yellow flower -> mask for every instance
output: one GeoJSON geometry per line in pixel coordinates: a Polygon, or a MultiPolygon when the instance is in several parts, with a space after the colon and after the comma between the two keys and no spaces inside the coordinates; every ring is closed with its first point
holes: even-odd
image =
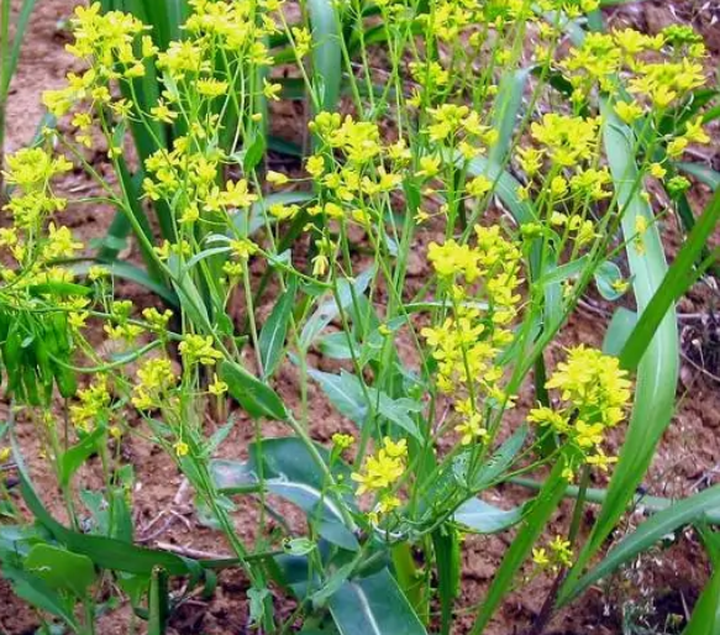
{"type": "Polygon", "coordinates": [[[209,385],[208,390],[210,393],[219,397],[223,394],[228,391],[228,384],[218,378],[217,374],[213,374],[213,382],[209,385]]]}
{"type": "Polygon", "coordinates": [[[279,101],[279,95],[282,89],[281,84],[268,82],[264,77],[263,79],[263,93],[266,98],[275,101],[279,101]]]}
{"type": "Polygon", "coordinates": [[[177,456],[180,457],[186,457],[189,453],[189,448],[188,444],[181,440],[180,440],[175,443],[173,447],[177,456]]]}
{"type": "Polygon", "coordinates": [[[323,173],[325,169],[325,161],[323,157],[318,155],[312,155],[306,162],[306,170],[311,176],[316,178],[320,177],[323,173]]]}
{"type": "Polygon", "coordinates": [[[486,438],[488,434],[487,429],[482,425],[483,421],[480,414],[474,413],[464,421],[455,427],[455,430],[461,434],[461,445],[466,446],[478,440],[482,440],[486,438]]]}
{"type": "Polygon", "coordinates": [[[607,472],[610,466],[618,461],[618,457],[606,456],[602,449],[598,447],[595,454],[588,456],[586,460],[588,464],[592,465],[604,472],[607,472]]]}
{"type": "Polygon", "coordinates": [[[550,564],[550,560],[547,553],[546,549],[542,548],[532,548],[532,559],[534,563],[538,566],[542,568],[548,567],[550,564]]]}
{"type": "Polygon", "coordinates": [[[150,111],[154,118],[163,123],[172,124],[178,117],[178,113],[171,110],[163,100],[159,100],[157,106],[153,107],[150,111]]]}
{"type": "Polygon", "coordinates": [[[1,449],[0,450],[0,463],[4,463],[8,461],[11,456],[12,453],[10,448],[9,447],[5,447],[1,449]]]}
{"type": "Polygon", "coordinates": [[[643,112],[643,108],[636,101],[630,102],[618,101],[615,106],[615,111],[620,119],[627,124],[630,125],[642,116],[643,112]]]}
{"type": "Polygon", "coordinates": [[[266,178],[267,182],[276,185],[282,185],[288,183],[289,179],[287,175],[277,172],[271,170],[267,172],[266,178]]]}
{"type": "Polygon", "coordinates": [[[224,357],[222,353],[213,348],[213,340],[211,336],[205,336],[194,334],[186,334],[178,349],[186,364],[194,364],[199,363],[203,365],[212,365],[224,357]]]}
{"type": "Polygon", "coordinates": [[[382,448],[378,451],[376,455],[367,457],[362,473],[353,472],[351,477],[355,482],[360,483],[356,494],[361,495],[368,491],[375,491],[387,489],[397,481],[403,474],[406,468],[405,458],[407,451],[406,443],[404,439],[397,443],[385,437],[382,448]]]}

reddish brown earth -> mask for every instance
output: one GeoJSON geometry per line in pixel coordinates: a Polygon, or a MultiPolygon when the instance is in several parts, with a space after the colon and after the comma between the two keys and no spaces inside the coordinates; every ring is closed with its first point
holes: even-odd
{"type": "MultiPolygon", "coordinates": [[[[684,617],[693,605],[707,577],[709,565],[698,536],[689,530],[669,545],[653,550],[555,617],[548,631],[557,635],[622,634],[624,616],[635,611],[637,623],[651,630],[627,632],[672,633],[673,620],[684,617]]],[[[683,366],[676,417],[665,435],[644,485],[650,494],[669,497],[685,497],[720,481],[720,382],[707,375],[720,369],[702,369],[686,361],[683,366]]],[[[171,460],[147,442],[133,435],[123,441],[122,457],[135,466],[137,483],[133,498],[137,538],[154,547],[172,545],[188,550],[221,554],[229,551],[217,533],[201,526],[193,510],[192,497],[171,460]]],[[[42,90],[59,87],[75,61],[63,50],[68,38],[64,25],[76,0],[39,0],[9,100],[8,115],[8,152],[30,141],[44,112],[39,100],[42,90]]],[[[238,572],[222,573],[215,598],[208,602],[198,596],[179,609],[172,621],[171,633],[217,635],[247,632],[246,579],[238,572]]],[[[703,0],[635,3],[608,13],[615,23],[632,25],[652,33],[672,22],[692,23],[705,34],[716,69],[720,54],[720,9],[703,0]]],[[[463,553],[464,573],[460,612],[481,600],[511,536],[468,537],[463,553]]],[[[717,334],[702,323],[718,307],[717,279],[709,279],[695,288],[679,305],[687,356],[695,359],[692,341],[718,349],[717,334]]],[[[541,606],[552,580],[542,575],[519,587],[506,603],[488,632],[492,635],[522,633],[541,606]]],[[[19,439],[37,485],[54,514],[63,517],[54,477],[48,472],[32,422],[21,417],[18,426],[19,439]]],[[[575,315],[551,355],[557,357],[562,346],[581,342],[599,346],[611,312],[599,299],[575,315]]],[[[0,634],[15,635],[34,632],[39,623],[36,613],[14,595],[9,585],[0,579],[0,634]]],[[[73,205],[63,220],[84,240],[102,235],[112,217],[112,209],[73,205]]],[[[351,425],[337,415],[315,387],[310,389],[313,437],[326,442],[335,431],[351,431],[351,425]]],[[[242,458],[254,432],[252,423],[241,417],[219,454],[228,458],[242,458]]],[[[97,633],[112,635],[128,632],[130,612],[126,605],[102,618],[97,633]]],[[[276,132],[300,140],[294,104],[287,104],[277,113],[276,132]]],[[[238,534],[252,541],[257,513],[255,505],[243,502],[236,518],[238,534]]],[[[79,172],[68,176],[60,187],[72,199],[94,191],[91,182],[79,172]]],[[[276,388],[291,406],[297,402],[296,380],[292,367],[282,368],[276,388]]],[[[421,239],[411,263],[409,285],[419,286],[426,273],[422,253],[429,238],[421,239]]],[[[494,492],[496,504],[508,506],[522,502],[529,493],[516,487],[503,487],[494,492]]],[[[155,302],[152,297],[127,284],[119,292],[142,306],[155,302]]],[[[97,465],[89,464],[79,475],[84,486],[100,486],[97,465]]],[[[717,146],[704,149],[699,159],[720,169],[720,153],[717,146]]],[[[675,225],[669,221],[664,228],[671,257],[679,241],[675,225]]],[[[638,511],[613,536],[617,541],[643,518],[638,511]]],[[[567,525],[570,506],[565,505],[553,521],[559,527],[567,525]]],[[[288,434],[280,425],[267,425],[263,431],[266,436],[288,434]]],[[[470,613],[458,620],[457,633],[464,633],[473,620],[470,613]]],[[[276,604],[285,615],[294,607],[278,594],[276,604]]],[[[707,200],[709,193],[697,187],[696,210],[707,200]]],[[[7,404],[0,403],[0,421],[7,415],[7,404]]],[[[270,300],[259,315],[267,315],[270,300]]],[[[595,510],[588,508],[587,517],[591,520],[595,510]]],[[[296,512],[291,521],[302,522],[296,512]]],[[[98,169],[104,169],[98,152],[98,169]]]]}

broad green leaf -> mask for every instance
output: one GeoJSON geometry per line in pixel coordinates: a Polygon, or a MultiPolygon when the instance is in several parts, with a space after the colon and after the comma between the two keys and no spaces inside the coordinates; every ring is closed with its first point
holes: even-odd
{"type": "MultiPolygon", "coordinates": [[[[654,455],[656,447],[674,412],[679,360],[678,330],[674,305],[670,303],[665,309],[664,315],[639,364],[636,382],[635,400],[631,419],[606,498],[590,536],[561,588],[561,595],[570,594],[587,562],[600,548],[624,512],[646,472],[654,455]]],[[[635,161],[632,133],[616,116],[610,103],[606,99],[601,106],[607,124],[604,130],[604,143],[620,206],[624,211],[622,218],[622,230],[628,243],[627,252],[628,263],[633,277],[633,288],[639,313],[646,310],[667,273],[667,265],[658,227],[649,204],[642,197],[642,184],[635,161]],[[643,218],[648,228],[643,235],[644,249],[642,254],[637,250],[632,238],[636,235],[637,218],[643,218]]]]}
{"type": "Polygon", "coordinates": [[[619,567],[635,558],[638,554],[648,550],[665,536],[686,525],[703,520],[708,513],[715,512],[720,508],[720,485],[710,488],[674,504],[664,510],[657,513],[647,520],[609,552],[597,566],[584,575],[571,586],[565,584],[560,593],[558,599],[558,606],[563,606],[576,597],[591,585],[614,571],[619,567]]]}
{"type": "Polygon", "coordinates": [[[501,532],[513,526],[522,520],[524,511],[523,507],[517,507],[510,510],[500,509],[477,498],[472,498],[461,505],[454,514],[454,521],[464,526],[469,533],[488,534],[501,532]]]}
{"type": "Polygon", "coordinates": [[[700,164],[679,162],[675,164],[675,167],[694,177],[699,181],[710,187],[714,191],[720,188],[720,173],[706,166],[700,164]]]}
{"type": "Polygon", "coordinates": [[[338,280],[337,303],[334,296],[321,304],[307,321],[300,335],[300,345],[307,350],[326,327],[343,311],[347,310],[353,300],[353,293],[357,296],[363,295],[375,273],[375,267],[369,267],[355,278],[352,283],[346,280],[338,280]]]}
{"type": "Polygon", "coordinates": [[[11,583],[14,593],[34,607],[60,618],[75,632],[81,632],[80,627],[73,613],[72,603],[66,602],[51,586],[41,579],[9,564],[5,561],[2,566],[2,576],[11,583]]]}
{"type": "Polygon", "coordinates": [[[43,505],[33,487],[15,439],[12,439],[13,456],[17,467],[20,482],[20,491],[28,508],[38,522],[44,526],[57,541],[76,554],[84,555],[91,559],[97,567],[136,574],[150,575],[153,566],[161,566],[174,575],[189,575],[197,580],[203,576],[200,566],[192,561],[180,557],[171,553],[134,546],[119,540],[75,532],[66,528],[53,518],[43,505]]]}
{"type": "Polygon", "coordinates": [[[45,544],[39,544],[32,548],[23,564],[25,569],[44,581],[52,588],[72,592],[77,599],[84,598],[89,587],[95,582],[96,576],[92,560],[85,556],[75,554],[65,549],[45,544]]]}
{"type": "Polygon", "coordinates": [[[288,414],[281,399],[271,387],[259,380],[243,368],[234,362],[224,360],[220,363],[218,371],[220,378],[228,384],[228,391],[235,398],[251,417],[256,418],[264,417],[280,421],[286,421],[288,414]]]}
{"type": "Polygon", "coordinates": [[[398,586],[396,581],[386,568],[378,573],[365,578],[346,580],[330,598],[329,603],[330,612],[341,635],[426,635],[426,630],[398,586]]]}
{"type": "Polygon", "coordinates": [[[607,261],[600,264],[594,271],[594,277],[597,288],[601,296],[608,301],[617,301],[624,293],[615,287],[624,282],[624,278],[620,269],[614,262],[607,261]]]}
{"type": "Polygon", "coordinates": [[[360,380],[354,375],[343,370],[339,375],[324,372],[313,369],[308,369],[308,375],[319,384],[325,394],[338,412],[361,427],[365,424],[370,411],[368,400],[363,392],[360,380]]]}
{"type": "Polygon", "coordinates": [[[297,286],[297,279],[292,276],[286,289],[279,298],[273,310],[262,328],[259,338],[259,343],[264,377],[267,379],[273,375],[282,358],[288,328],[294,309],[297,286]]]}
{"type": "Polygon", "coordinates": [[[257,133],[255,137],[242,153],[242,161],[243,169],[246,174],[251,172],[261,162],[266,150],[266,143],[264,134],[257,133]]]}
{"type": "Polygon", "coordinates": [[[98,443],[104,438],[105,432],[104,428],[98,428],[83,438],[80,442],[63,453],[60,460],[60,483],[64,488],[69,484],[74,474],[87,459],[98,450],[98,443]]]}
{"type": "Polygon", "coordinates": [[[311,378],[318,382],[329,399],[339,412],[353,421],[361,427],[365,424],[372,408],[377,407],[377,414],[402,428],[406,432],[422,441],[422,436],[415,422],[409,413],[422,411],[422,405],[412,400],[403,398],[395,400],[390,397],[384,392],[372,387],[363,388],[361,381],[358,377],[344,370],[339,376],[309,368],[308,373],[311,378]]]}
{"type": "MultiPolygon", "coordinates": [[[[330,542],[351,551],[357,550],[359,545],[351,529],[345,526],[339,505],[347,505],[349,501],[340,502],[327,493],[324,474],[300,438],[292,437],[265,440],[260,444],[251,444],[250,449],[250,462],[216,460],[211,463],[211,472],[219,491],[229,494],[253,493],[264,487],[267,492],[281,497],[295,504],[305,512],[311,522],[315,523],[321,536],[330,542]]],[[[349,468],[337,460],[333,466],[335,476],[346,482],[351,482],[349,468]]],[[[318,444],[317,451],[326,463],[330,459],[326,449],[318,444]]]]}
{"type": "Polygon", "coordinates": [[[490,149],[489,158],[490,163],[497,166],[504,165],[512,142],[512,137],[517,128],[517,117],[523,101],[523,97],[528,78],[532,72],[532,68],[526,68],[504,73],[498,87],[498,91],[493,110],[493,127],[498,133],[498,139],[494,146],[490,149]]]}
{"type": "Polygon", "coordinates": [[[624,307],[618,307],[614,313],[609,324],[604,338],[602,350],[606,355],[619,356],[627,341],[636,326],[638,318],[636,313],[624,307]]]}

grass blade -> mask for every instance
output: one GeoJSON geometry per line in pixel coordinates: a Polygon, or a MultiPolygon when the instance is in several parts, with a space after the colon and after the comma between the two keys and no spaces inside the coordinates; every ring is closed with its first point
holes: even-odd
{"type": "Polygon", "coordinates": [[[470,635],[480,635],[484,630],[498,606],[509,590],[515,576],[545,528],[547,521],[562,499],[566,488],[566,483],[562,476],[562,472],[565,466],[565,460],[559,459],[537,498],[530,505],[530,510],[507,551],[500,566],[497,571],[486,596],[483,601],[470,635]]]}
{"type": "Polygon", "coordinates": [[[683,633],[683,635],[716,635],[720,634],[720,568],[716,568],[709,582],[705,587],[695,606],[689,623],[683,633]]]}
{"type": "Polygon", "coordinates": [[[563,606],[576,597],[591,585],[631,560],[640,553],[646,551],[665,536],[684,526],[704,519],[707,513],[716,511],[720,506],[720,486],[714,486],[673,505],[655,515],[622,541],[593,569],[582,577],[571,587],[560,593],[557,606],[563,606]]]}
{"type": "MultiPolygon", "coordinates": [[[[2,61],[2,82],[0,85],[0,103],[4,103],[7,97],[11,81],[17,69],[21,48],[23,43],[26,30],[36,2],[36,0],[24,0],[20,10],[16,24],[11,48],[8,57],[2,61]]],[[[3,24],[3,30],[10,26],[3,24]]]]}
{"type": "MultiPolygon", "coordinates": [[[[561,597],[571,593],[585,565],[599,549],[622,515],[649,467],[656,447],[673,414],[679,362],[679,347],[675,307],[671,302],[638,366],[634,409],[617,466],[608,488],[607,497],[589,538],[560,591],[561,597]]],[[[627,253],[630,269],[634,277],[633,286],[639,313],[645,311],[660,287],[668,271],[658,227],[655,223],[651,207],[641,197],[640,179],[634,157],[631,132],[614,114],[611,104],[605,101],[602,108],[606,123],[604,141],[611,171],[618,193],[618,202],[623,210],[622,227],[625,238],[629,242],[627,253]],[[644,254],[639,253],[632,240],[636,233],[637,218],[645,218],[647,229],[643,236],[644,254]]]]}
{"type": "Polygon", "coordinates": [[[708,239],[714,231],[720,219],[720,192],[718,192],[695,225],[658,289],[642,314],[625,345],[620,356],[621,364],[624,368],[632,369],[636,368],[665,315],[675,302],[692,286],[700,272],[695,271],[695,263],[702,253],[708,239]]]}

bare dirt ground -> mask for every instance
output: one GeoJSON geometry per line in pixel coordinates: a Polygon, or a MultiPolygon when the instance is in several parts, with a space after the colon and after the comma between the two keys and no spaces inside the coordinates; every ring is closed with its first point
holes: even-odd
{"type": "MultiPolygon", "coordinates": [[[[696,350],[699,344],[706,355],[720,352],[718,327],[713,317],[718,301],[717,280],[712,279],[693,290],[680,304],[686,359],[678,389],[679,409],[664,438],[644,487],[653,495],[681,498],[720,481],[720,382],[709,375],[719,369],[698,369],[696,350]]],[[[556,617],[548,631],[556,635],[619,634],[631,614],[652,630],[628,632],[675,633],[665,627],[692,608],[710,569],[697,535],[687,532],[672,543],[649,554],[601,587],[590,589],[582,599],[556,617]]],[[[142,439],[131,435],[123,441],[123,457],[135,467],[137,483],[133,498],[138,539],[149,545],[223,554],[229,551],[217,533],[201,526],[193,509],[192,497],[171,460],[142,439]]],[[[77,0],[38,0],[10,97],[8,113],[8,153],[31,141],[44,112],[39,97],[44,89],[61,87],[65,73],[73,69],[74,59],[63,50],[68,38],[64,24],[77,0]]],[[[217,635],[248,632],[245,601],[246,579],[238,572],[222,573],[215,597],[209,601],[197,598],[181,607],[172,621],[171,633],[217,635]]],[[[632,25],[653,33],[673,22],[691,23],[704,33],[716,68],[720,57],[720,7],[712,1],[637,2],[608,14],[615,23],[632,25]]],[[[464,577],[459,611],[480,601],[510,540],[507,535],[467,538],[464,551],[464,577]]],[[[540,607],[552,581],[542,575],[519,589],[505,605],[488,632],[492,635],[521,633],[540,607]]],[[[19,421],[18,436],[35,480],[54,514],[62,518],[54,477],[49,472],[31,422],[19,421]]],[[[555,348],[581,342],[598,346],[610,315],[610,309],[597,298],[575,316],[555,348]]],[[[34,611],[13,595],[10,586],[0,579],[0,634],[17,635],[35,632],[39,622],[34,611]]],[[[73,205],[63,219],[84,241],[101,235],[113,216],[110,209],[73,205]]],[[[335,431],[351,431],[351,425],[336,414],[317,388],[310,395],[314,438],[326,442],[335,431]]],[[[253,424],[241,417],[219,454],[227,458],[243,457],[253,434],[253,424]]],[[[97,632],[109,635],[127,633],[130,610],[125,606],[104,616],[97,632]]],[[[276,387],[291,406],[298,399],[293,368],[282,368],[276,387]]],[[[257,508],[247,502],[235,517],[239,534],[251,539],[257,508]]],[[[60,187],[71,198],[93,188],[83,173],[70,174],[60,187]]],[[[284,105],[276,126],[283,136],[298,135],[294,105],[284,105]]],[[[515,505],[529,494],[512,486],[496,490],[498,505],[515,505]]],[[[120,291],[141,306],[157,302],[140,290],[126,284],[120,291]]],[[[419,284],[426,274],[423,257],[411,263],[410,284],[419,284]]],[[[720,154],[717,144],[698,159],[720,169],[720,154]]],[[[670,258],[679,241],[672,221],[665,226],[670,258]]],[[[87,487],[101,483],[92,463],[80,475],[87,487]]],[[[643,517],[638,512],[615,532],[618,539],[643,517]]],[[[694,200],[697,212],[709,196],[700,186],[694,200]]],[[[266,436],[288,434],[278,424],[265,427],[266,436]]],[[[457,633],[464,633],[472,622],[471,614],[458,621],[457,633]]],[[[559,527],[567,523],[568,506],[562,508],[554,521],[559,527]]],[[[285,614],[293,609],[289,602],[278,594],[277,604],[285,614]]],[[[0,403],[0,420],[7,414],[7,404],[0,403]]],[[[416,253],[424,253],[423,244],[417,244],[416,253]]],[[[595,511],[587,508],[588,521],[595,511]]],[[[263,316],[270,307],[260,307],[263,316]]]]}

